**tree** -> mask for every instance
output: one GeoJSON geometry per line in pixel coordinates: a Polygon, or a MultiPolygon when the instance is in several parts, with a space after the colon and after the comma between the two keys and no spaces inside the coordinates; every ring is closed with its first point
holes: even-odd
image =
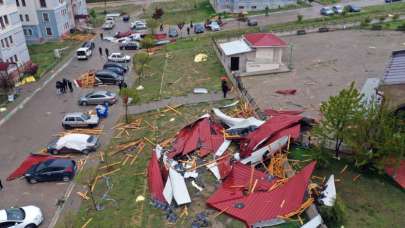
{"type": "Polygon", "coordinates": [[[156,29],[159,25],[158,21],[154,19],[149,19],[148,21],[147,19],[147,24],[150,28],[151,29],[151,33],[152,35],[156,33],[155,32],[156,29]]]}
{"type": "Polygon", "coordinates": [[[131,103],[137,103],[139,100],[140,99],[138,94],[136,90],[132,89],[125,87],[127,88],[121,88],[119,95],[121,96],[125,110],[125,121],[128,125],[129,122],[128,113],[128,105],[131,103]]]}
{"type": "Polygon", "coordinates": [[[147,65],[151,60],[151,59],[148,53],[144,52],[137,52],[139,53],[135,54],[134,61],[134,68],[138,75],[138,82],[140,85],[142,79],[144,78],[144,72],[148,65],[147,65]]]}
{"type": "Polygon", "coordinates": [[[91,9],[89,13],[93,26],[94,24],[94,23],[97,17],[97,14],[95,10],[93,9],[91,9]]]}
{"type": "Polygon", "coordinates": [[[6,94],[10,94],[14,89],[15,87],[15,83],[14,76],[11,74],[5,71],[1,72],[0,73],[0,87],[6,94]]]}
{"type": "Polygon", "coordinates": [[[355,87],[354,81],[352,82],[349,88],[341,90],[337,96],[331,96],[328,101],[321,104],[320,111],[323,117],[319,124],[315,128],[314,132],[321,140],[331,140],[335,141],[335,149],[336,157],[339,158],[339,154],[341,145],[346,135],[348,130],[364,113],[361,102],[362,96],[355,87]]]}
{"type": "MultiPolygon", "coordinates": [[[[149,53],[149,49],[153,47],[154,45],[154,38],[152,36],[148,35],[149,36],[145,36],[144,39],[141,40],[141,47],[146,49],[149,53]]],[[[134,60],[135,62],[135,59],[134,60]]]]}
{"type": "Polygon", "coordinates": [[[270,9],[267,5],[265,8],[265,16],[269,16],[270,10],[270,9]]]}
{"type": "Polygon", "coordinates": [[[301,23],[303,19],[303,15],[299,14],[297,16],[297,22],[300,23],[301,23]]]}
{"type": "Polygon", "coordinates": [[[152,16],[153,19],[157,20],[161,19],[162,15],[163,17],[164,12],[162,8],[155,8],[155,10],[152,16]]]}

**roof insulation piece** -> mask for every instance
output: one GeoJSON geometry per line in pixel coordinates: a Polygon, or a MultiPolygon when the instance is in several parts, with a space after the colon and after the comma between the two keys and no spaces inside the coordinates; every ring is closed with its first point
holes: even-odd
{"type": "Polygon", "coordinates": [[[334,205],[336,198],[336,190],[334,178],[334,175],[331,175],[326,183],[326,189],[321,193],[325,196],[320,200],[324,203],[324,205],[332,207],[334,205]]]}
{"type": "Polygon", "coordinates": [[[289,136],[283,136],[272,143],[259,149],[259,150],[254,151],[250,156],[245,158],[246,159],[241,160],[241,163],[244,164],[250,163],[254,164],[258,162],[262,161],[263,157],[268,151],[270,155],[271,155],[278,151],[280,151],[283,147],[287,145],[289,136]]]}
{"type": "Polygon", "coordinates": [[[231,117],[223,113],[223,112],[216,108],[214,108],[212,109],[215,115],[225,124],[231,128],[228,129],[234,129],[247,128],[251,126],[259,127],[260,126],[266,122],[257,119],[253,117],[250,117],[246,119],[244,118],[237,118],[231,117]]]}
{"type": "Polygon", "coordinates": [[[176,201],[177,205],[181,205],[189,203],[191,203],[191,199],[183,176],[174,169],[170,167],[169,173],[169,177],[174,200],[176,201]]]}

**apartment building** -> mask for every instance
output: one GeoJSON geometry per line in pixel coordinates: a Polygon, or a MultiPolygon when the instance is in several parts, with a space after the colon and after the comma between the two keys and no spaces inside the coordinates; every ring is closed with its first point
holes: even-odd
{"type": "Polygon", "coordinates": [[[50,40],[55,40],[68,33],[71,29],[75,27],[75,12],[80,13],[87,12],[86,6],[86,2],[82,0],[14,0],[18,10],[18,17],[22,24],[24,34],[28,43],[40,42],[50,40]]]}
{"type": "Polygon", "coordinates": [[[270,9],[272,9],[282,7],[286,5],[292,4],[296,4],[298,0],[210,0],[211,5],[212,5],[216,12],[230,12],[235,13],[251,11],[256,11],[263,10],[267,7],[266,6],[270,9]]]}
{"type": "Polygon", "coordinates": [[[30,58],[23,31],[22,24],[19,17],[18,11],[16,5],[15,0],[0,0],[0,61],[5,62],[13,62],[18,64],[22,64],[30,60],[30,58]]]}

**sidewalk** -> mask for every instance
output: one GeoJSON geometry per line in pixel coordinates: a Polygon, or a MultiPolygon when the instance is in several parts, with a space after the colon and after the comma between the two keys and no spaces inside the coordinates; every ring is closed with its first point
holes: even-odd
{"type": "Polygon", "coordinates": [[[211,102],[224,100],[233,99],[235,98],[235,95],[231,93],[225,98],[224,99],[222,93],[209,93],[207,94],[189,94],[186,96],[172,97],[168,99],[164,99],[159,101],[142,104],[128,107],[128,114],[135,115],[133,114],[138,114],[147,112],[166,107],[168,105],[177,105],[196,104],[204,102],[211,102]]]}

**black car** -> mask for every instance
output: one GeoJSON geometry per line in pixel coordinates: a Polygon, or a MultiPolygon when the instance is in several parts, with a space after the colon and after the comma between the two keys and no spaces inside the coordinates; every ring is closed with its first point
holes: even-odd
{"type": "Polygon", "coordinates": [[[96,47],[95,46],[94,42],[90,41],[85,41],[87,42],[83,43],[82,47],[88,48],[92,50],[96,47]]]}
{"type": "Polygon", "coordinates": [[[134,42],[127,42],[129,43],[125,43],[121,44],[119,48],[121,49],[119,50],[124,50],[122,49],[129,50],[136,50],[140,48],[138,43],[134,42]]]}
{"type": "Polygon", "coordinates": [[[257,26],[258,25],[258,21],[254,19],[248,19],[247,23],[249,27],[250,26],[257,26]]]}
{"type": "Polygon", "coordinates": [[[102,84],[112,84],[119,85],[124,80],[123,77],[111,71],[107,70],[101,70],[96,72],[96,77],[97,83],[102,84]]]}
{"type": "Polygon", "coordinates": [[[111,67],[106,67],[102,69],[106,70],[111,71],[119,75],[123,76],[125,72],[122,68],[110,66],[111,67]]]}
{"type": "Polygon", "coordinates": [[[39,182],[50,181],[62,181],[67,182],[73,179],[75,175],[77,169],[76,162],[70,159],[51,159],[39,163],[30,167],[30,169],[26,172],[25,177],[28,182],[32,184],[39,182]]]}
{"type": "Polygon", "coordinates": [[[128,71],[128,67],[127,65],[115,62],[108,62],[104,64],[103,68],[112,67],[116,67],[120,68],[124,70],[124,74],[125,73],[128,71]]]}
{"type": "Polygon", "coordinates": [[[130,16],[128,15],[124,15],[122,18],[122,19],[124,22],[128,22],[130,20],[130,16]]]}
{"type": "Polygon", "coordinates": [[[204,33],[205,29],[203,24],[195,24],[194,27],[194,32],[197,33],[204,33]]]}

